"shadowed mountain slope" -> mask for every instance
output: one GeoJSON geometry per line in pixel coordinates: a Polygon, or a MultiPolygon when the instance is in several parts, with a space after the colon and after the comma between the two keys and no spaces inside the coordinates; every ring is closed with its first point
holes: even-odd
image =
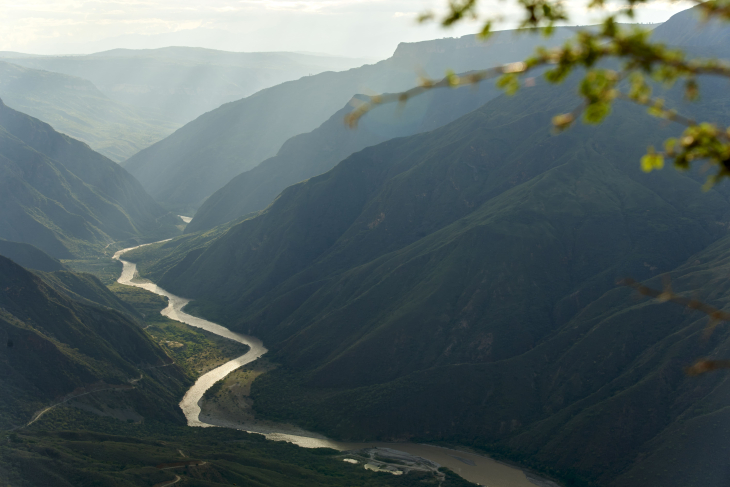
{"type": "Polygon", "coordinates": [[[49,123],[55,130],[87,143],[95,150],[117,162],[125,160],[142,149],[160,140],[174,131],[180,124],[164,120],[162,116],[109,99],[87,80],[76,77],[53,72],[31,69],[0,61],[0,97],[10,107],[49,123]]]}
{"type": "Polygon", "coordinates": [[[498,91],[489,83],[476,88],[463,88],[455,90],[436,90],[417,97],[404,106],[390,105],[377,107],[361,119],[355,130],[344,124],[344,117],[358,104],[369,99],[361,94],[314,131],[296,136],[286,142],[275,156],[264,161],[256,167],[237,176],[222,188],[208,198],[185,230],[185,234],[206,230],[263,209],[270,204],[281,191],[292,184],[326,172],[347,156],[366,147],[394,138],[432,130],[448,123],[471,111],[497,95],[498,91]]]}
{"type": "Polygon", "coordinates": [[[189,211],[197,209],[208,196],[223,186],[235,176],[254,167],[264,160],[275,155],[284,142],[295,135],[311,131],[326,121],[358,93],[396,92],[414,86],[420,73],[442,78],[447,69],[463,72],[522,59],[531,54],[536,46],[545,43],[555,45],[570,37],[573,29],[561,28],[549,40],[533,35],[515,35],[511,30],[496,34],[486,43],[478,41],[474,36],[400,45],[392,57],[373,65],[368,65],[342,72],[328,72],[306,77],[263,90],[246,98],[222,106],[197,118],[165,139],[135,155],[123,164],[156,200],[169,207],[189,211]]]}
{"type": "Polygon", "coordinates": [[[0,239],[0,255],[7,257],[23,267],[46,272],[51,272],[65,269],[62,263],[34,246],[26,243],[16,242],[0,239]]]}
{"type": "MultiPolygon", "coordinates": [[[[184,422],[181,413],[174,408],[176,397],[187,383],[185,376],[175,367],[167,367],[165,387],[150,376],[135,385],[133,380],[144,377],[143,369],[170,363],[170,359],[158,345],[151,341],[139,327],[123,314],[91,303],[83,304],[50,287],[39,277],[27,271],[8,259],[0,256],[0,355],[1,383],[4,394],[0,395],[0,421],[4,430],[28,422],[34,412],[71,393],[81,393],[92,388],[116,388],[129,394],[136,408],[153,418],[184,422]]],[[[112,294],[101,286],[98,295],[112,294]]]]}
{"type": "MultiPolygon", "coordinates": [[[[557,87],[537,86],[510,98],[499,98],[450,124],[428,133],[391,140],[351,155],[327,173],[289,187],[261,214],[237,224],[206,246],[194,250],[165,273],[157,272],[161,285],[180,295],[197,298],[192,308],[239,330],[260,336],[283,366],[254,384],[255,405],[261,414],[347,438],[422,438],[469,443],[499,451],[585,485],[613,483],[625,469],[634,468],[638,452],[656,454],[654,443],[667,426],[676,427],[681,408],[700,403],[682,379],[681,367],[697,354],[691,328],[686,341],[674,342],[672,354],[651,348],[666,336],[666,313],[644,326],[645,313],[623,323],[623,302],[609,299],[617,278],[647,279],[673,269],[726,235],[730,208],[725,187],[702,193],[703,176],[669,170],[644,175],[637,164],[645,149],[679,130],[650,121],[642,108],[620,103],[600,127],[579,125],[558,136],[551,134],[550,118],[575,106],[574,84],[557,87]],[[597,335],[582,341],[604,312],[617,315],[597,335]],[[657,394],[633,394],[644,387],[655,388],[657,394]],[[644,411],[663,411],[655,422],[644,411]],[[614,427],[604,426],[598,418],[610,417],[614,427]],[[674,392],[685,398],[672,406],[674,392]]],[[[727,94],[722,83],[704,85],[703,104],[681,108],[727,124],[727,94]]],[[[679,91],[665,94],[676,105],[681,98],[679,91]]]]}
{"type": "Polygon", "coordinates": [[[32,244],[56,258],[70,258],[98,250],[115,240],[126,240],[144,235],[149,237],[171,235],[176,232],[174,218],[170,216],[155,203],[133,177],[117,164],[92,150],[85,144],[55,131],[47,124],[9,108],[0,102],[0,238],[32,244]]]}

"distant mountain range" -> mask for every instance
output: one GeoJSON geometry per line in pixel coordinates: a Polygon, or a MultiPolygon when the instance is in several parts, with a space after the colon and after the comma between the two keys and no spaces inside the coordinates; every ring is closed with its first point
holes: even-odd
{"type": "Polygon", "coordinates": [[[55,131],[47,124],[10,108],[0,102],[0,238],[32,244],[56,258],[78,257],[98,252],[113,242],[145,237],[151,238],[176,235],[179,218],[168,214],[150,197],[133,177],[117,164],[94,151],[85,144],[55,131]]]}
{"type": "MultiPolygon", "coordinates": [[[[23,56],[18,53],[7,53],[5,60],[17,65],[60,73],[89,80],[106,96],[112,100],[130,105],[140,110],[157,112],[162,119],[179,124],[186,123],[221,105],[250,95],[262,89],[304,76],[332,70],[345,70],[361,65],[362,61],[346,58],[282,52],[264,53],[231,52],[191,47],[168,47],[156,49],[116,49],[87,55],[73,56],[23,56]]],[[[0,51],[0,60],[4,57],[0,51]]]]}
{"type": "Polygon", "coordinates": [[[87,143],[95,150],[117,162],[122,161],[173,132],[180,124],[165,120],[162,115],[147,110],[111,100],[97,89],[89,80],[44,70],[26,68],[0,60],[0,97],[8,106],[49,123],[56,130],[87,143]]]}
{"type": "Polygon", "coordinates": [[[326,172],[352,153],[392,138],[401,137],[431,130],[450,122],[473,110],[498,94],[498,90],[492,84],[485,84],[477,88],[463,88],[456,90],[435,90],[414,99],[404,106],[392,105],[377,107],[361,119],[356,130],[343,124],[345,116],[352,111],[357,104],[369,102],[369,97],[362,95],[357,96],[320,126],[312,132],[295,136],[285,142],[277,155],[264,161],[256,167],[237,176],[222,188],[208,198],[185,229],[187,234],[210,229],[248,214],[262,210],[271,203],[282,190],[295,183],[326,172]]]}
{"type": "Polygon", "coordinates": [[[192,121],[165,139],[142,151],[123,163],[153,197],[164,206],[192,213],[209,196],[237,175],[256,166],[266,158],[274,156],[286,140],[293,136],[311,131],[326,121],[355,95],[399,91],[416,85],[420,74],[441,78],[448,69],[462,72],[520,60],[532,54],[536,46],[543,44],[558,45],[572,36],[573,28],[559,28],[552,38],[546,39],[536,35],[519,35],[511,31],[498,32],[486,44],[471,36],[400,45],[392,57],[376,64],[334,73],[328,72],[277,85],[240,100],[226,104],[192,121]]]}

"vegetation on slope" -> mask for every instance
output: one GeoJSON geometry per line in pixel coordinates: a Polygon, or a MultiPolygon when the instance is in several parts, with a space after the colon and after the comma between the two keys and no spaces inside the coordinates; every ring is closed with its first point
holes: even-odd
{"type": "MultiPolygon", "coordinates": [[[[636,455],[654,455],[663,429],[677,425],[679,411],[699,404],[705,394],[685,395],[682,365],[697,356],[695,324],[667,340],[669,313],[656,313],[657,320],[646,326],[646,312],[625,321],[623,301],[596,334],[587,339],[605,310],[618,277],[645,279],[670,271],[726,234],[728,209],[726,187],[702,193],[703,175],[670,171],[647,175],[636,164],[648,142],[663,140],[673,129],[645,123],[643,109],[621,104],[599,129],[582,125],[558,136],[550,133],[550,118],[573,105],[572,85],[550,88],[538,85],[511,99],[496,99],[453,123],[429,133],[386,142],[354,154],[327,173],[286,189],[264,213],[235,225],[200,251],[183,258],[159,280],[165,289],[198,299],[197,310],[240,330],[262,337],[282,366],[252,384],[256,412],[272,419],[291,421],[341,438],[428,439],[471,444],[532,463],[578,485],[595,482],[605,486],[638,465],[636,455]]],[[[703,102],[693,109],[724,122],[728,98],[721,85],[707,83],[703,102]]],[[[682,93],[668,92],[665,96],[677,102],[682,93]]]]}
{"type": "Polygon", "coordinates": [[[405,106],[386,106],[373,110],[360,120],[356,131],[343,124],[346,115],[351,112],[358,103],[365,103],[370,97],[357,96],[314,131],[293,137],[286,142],[275,156],[264,161],[256,167],[237,176],[207,199],[184,231],[190,233],[206,230],[249,214],[262,210],[272,202],[278,194],[288,186],[328,171],[347,156],[366,147],[394,138],[432,130],[446,124],[475,109],[496,95],[496,88],[486,84],[478,89],[444,90],[431,92],[410,102],[405,106]]]}
{"type": "Polygon", "coordinates": [[[241,356],[249,350],[247,346],[200,329],[189,326],[161,315],[161,311],[168,306],[167,299],[140,288],[115,283],[108,288],[112,294],[133,310],[139,317],[151,339],[159,345],[189,377],[196,378],[228,361],[241,356]]]}
{"type": "MultiPolygon", "coordinates": [[[[535,46],[546,41],[541,37],[505,32],[484,44],[471,35],[457,39],[443,39],[412,44],[401,44],[392,57],[379,63],[337,73],[327,72],[284,83],[258,92],[244,99],[226,104],[197,118],[166,138],[129,159],[124,165],[155,199],[168,207],[186,211],[197,209],[205,199],[241,172],[251,169],[267,158],[275,155],[283,143],[295,135],[311,131],[328,119],[358,93],[397,91],[411,87],[421,72],[440,77],[448,69],[462,72],[521,59],[532,52],[535,46]]],[[[564,27],[548,42],[558,44],[570,37],[572,30],[564,27]]]]}
{"type": "Polygon", "coordinates": [[[141,150],[164,138],[180,126],[155,113],[111,100],[103,94],[88,80],[58,73],[24,67],[0,61],[0,97],[8,106],[50,124],[56,130],[88,144],[96,151],[117,162],[125,160],[141,150]]]}
{"type": "MultiPolygon", "coordinates": [[[[0,351],[1,385],[3,390],[0,420],[3,429],[19,427],[29,422],[35,413],[43,408],[93,390],[114,390],[125,397],[125,408],[142,417],[178,422],[183,420],[180,412],[175,409],[177,398],[190,381],[176,366],[159,367],[172,362],[162,349],[151,341],[137,324],[118,311],[98,305],[77,301],[46,284],[43,280],[4,257],[0,257],[0,351]]],[[[98,295],[111,294],[106,289],[98,288],[98,295]]]]}
{"type": "Polygon", "coordinates": [[[168,214],[148,196],[138,182],[119,165],[90,149],[87,145],[59,133],[43,122],[11,109],[0,102],[0,238],[32,244],[56,258],[80,257],[100,251],[113,241],[140,238],[163,238],[179,232],[175,225],[180,218],[168,214]]]}
{"type": "Polygon", "coordinates": [[[262,487],[306,486],[347,487],[355,485],[365,487],[407,487],[412,486],[467,487],[474,486],[446,469],[441,470],[442,480],[430,473],[414,472],[399,476],[365,470],[362,465],[352,465],[342,461],[346,455],[331,449],[306,449],[284,442],[266,441],[263,436],[219,428],[186,428],[152,421],[141,424],[130,424],[107,418],[95,418],[75,409],[57,408],[32,427],[10,436],[9,441],[0,444],[0,481],[21,487],[38,485],[53,486],[84,485],[90,483],[120,486],[161,485],[180,477],[182,485],[210,486],[239,485],[262,487]]]}

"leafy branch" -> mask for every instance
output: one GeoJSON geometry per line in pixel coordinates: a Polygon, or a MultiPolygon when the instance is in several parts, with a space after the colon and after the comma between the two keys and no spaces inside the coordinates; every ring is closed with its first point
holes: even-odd
{"type": "MultiPolygon", "coordinates": [[[[575,111],[555,116],[552,123],[559,130],[566,130],[581,114],[585,123],[597,124],[610,114],[613,102],[618,99],[646,106],[650,115],[685,125],[686,129],[680,137],[666,140],[661,153],[650,146],[640,164],[646,172],[664,167],[664,157],[670,157],[678,169],[688,169],[694,160],[706,160],[718,169],[708,180],[708,186],[730,175],[730,129],[707,122],[697,122],[665,107],[662,99],[652,97],[652,87],[648,80],[669,87],[680,81],[684,83],[684,94],[687,99],[696,100],[699,95],[698,76],[712,75],[730,78],[730,64],[716,59],[687,59],[683,51],[650,41],[650,32],[639,27],[623,28],[618,23],[621,17],[633,18],[635,9],[647,0],[626,0],[618,13],[608,15],[596,30],[582,30],[561,47],[552,49],[538,48],[534,56],[529,59],[460,76],[450,72],[441,80],[422,79],[419,86],[401,93],[371,97],[347,116],[346,122],[354,127],[360,118],[377,105],[396,102],[405,103],[411,98],[431,89],[472,85],[498,77],[497,85],[510,95],[521,89],[521,77],[538,67],[548,67],[543,76],[553,85],[562,82],[575,70],[581,68],[586,71],[578,90],[583,101],[575,111]],[[620,70],[608,69],[598,64],[613,59],[622,63],[620,70]],[[622,81],[628,81],[628,90],[622,91],[622,81]]],[[[540,30],[546,35],[551,35],[556,23],[570,20],[560,1],[540,0],[517,0],[524,14],[519,26],[523,30],[540,30]]],[[[449,0],[449,12],[441,19],[442,26],[450,26],[467,19],[479,19],[478,8],[479,0],[449,0]]],[[[706,19],[730,20],[730,0],[712,0],[704,3],[695,0],[706,19]]],[[[494,17],[483,20],[480,38],[491,36],[493,25],[501,19],[494,17]]],[[[599,10],[606,8],[605,0],[592,0],[588,8],[599,10]]],[[[421,17],[421,21],[434,20],[435,14],[428,12],[421,17]]]]}

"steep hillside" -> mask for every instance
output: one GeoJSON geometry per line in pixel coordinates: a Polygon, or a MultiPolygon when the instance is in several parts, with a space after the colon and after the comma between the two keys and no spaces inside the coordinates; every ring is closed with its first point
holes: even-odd
{"type": "Polygon", "coordinates": [[[652,40],[675,46],[680,46],[686,48],[704,48],[718,46],[727,49],[730,44],[730,30],[725,22],[714,20],[705,23],[700,7],[697,6],[675,15],[654,30],[652,34],[652,40]]]}
{"type": "Polygon", "coordinates": [[[175,367],[166,367],[164,385],[143,369],[170,363],[169,359],[162,349],[148,338],[140,328],[121,313],[92,304],[82,304],[53,289],[36,276],[4,257],[0,257],[0,344],[1,385],[4,392],[0,397],[0,428],[7,429],[29,422],[34,412],[68,395],[81,393],[94,389],[118,389],[120,394],[127,394],[129,401],[119,401],[145,416],[179,422],[184,420],[180,412],[174,408],[177,396],[188,382],[184,375],[175,367]],[[137,382],[138,377],[146,380],[137,382]]]}
{"type": "Polygon", "coordinates": [[[163,238],[178,232],[174,226],[178,218],[167,215],[145,192],[138,182],[119,165],[90,149],[87,145],[59,133],[43,122],[11,109],[0,102],[0,238],[32,244],[56,258],[69,258],[100,250],[109,243],[143,236],[163,238]]]}
{"type": "Polygon", "coordinates": [[[25,243],[16,242],[0,239],[0,255],[7,257],[23,267],[48,272],[63,270],[64,266],[59,260],[52,257],[32,245],[25,243]]]}
{"type": "MultiPolygon", "coordinates": [[[[110,99],[146,111],[153,109],[168,120],[183,124],[225,103],[240,99],[263,89],[283,82],[326,71],[340,71],[362,65],[362,61],[356,59],[283,52],[241,53],[190,47],[168,47],[156,49],[117,49],[81,56],[58,56],[8,55],[5,60],[17,65],[60,73],[89,80],[110,99]]],[[[0,58],[6,57],[0,52],[0,58]]]]}
{"type": "Polygon", "coordinates": [[[60,132],[87,143],[95,150],[117,162],[123,161],[139,151],[164,138],[178,128],[179,124],[165,120],[159,115],[142,108],[137,108],[109,99],[87,80],[63,74],[27,68],[0,61],[0,98],[12,108],[47,122],[60,132]]]}
{"type": "Polygon", "coordinates": [[[59,293],[83,304],[91,304],[116,310],[135,320],[142,321],[143,317],[141,313],[130,304],[122,300],[108,289],[97,277],[91,274],[62,270],[51,272],[41,272],[35,273],[48,285],[59,293]]]}
{"type": "Polygon", "coordinates": [[[436,90],[417,97],[404,106],[392,105],[378,107],[363,117],[354,131],[343,123],[344,117],[358,104],[369,98],[361,95],[355,98],[314,131],[296,136],[286,142],[275,156],[264,161],[256,167],[237,176],[222,188],[208,198],[185,229],[185,234],[206,230],[263,209],[270,204],[281,191],[292,184],[326,172],[347,156],[366,147],[394,138],[432,130],[448,123],[473,110],[496,95],[496,89],[490,84],[484,84],[477,89],[463,88],[456,90],[436,90]]]}
{"type": "MultiPolygon", "coordinates": [[[[702,193],[703,175],[668,170],[644,175],[637,162],[648,146],[681,129],[653,123],[641,108],[621,103],[601,127],[580,125],[558,136],[551,134],[550,118],[575,106],[574,84],[554,88],[539,85],[511,98],[499,98],[448,125],[426,134],[391,140],[353,154],[329,172],[287,188],[264,213],[235,225],[207,246],[190,253],[161,277],[161,285],[178,294],[198,298],[196,310],[263,339],[283,366],[253,385],[258,412],[346,438],[421,438],[473,443],[553,470],[563,478],[606,485],[635,463],[637,452],[657,453],[650,442],[673,420],[666,403],[682,377],[681,365],[697,355],[694,339],[675,344],[677,361],[661,361],[669,356],[651,347],[666,336],[666,313],[648,328],[635,319],[619,323],[625,334],[580,340],[596,324],[588,310],[625,275],[644,280],[671,270],[725,235],[730,208],[725,187],[702,193]],[[627,392],[659,386],[662,393],[639,395],[627,392]],[[654,423],[636,411],[662,411],[654,423]],[[599,421],[611,414],[613,429],[599,421]],[[642,359],[651,355],[654,361],[644,367],[642,359]],[[581,414],[580,428],[570,421],[581,414]]],[[[682,109],[727,123],[728,96],[721,83],[705,85],[703,104],[682,109]]],[[[681,101],[681,92],[665,94],[673,105],[681,101]]],[[[605,334],[619,325],[608,320],[605,334]]],[[[699,399],[683,396],[693,408],[699,399]]],[[[613,313],[623,320],[621,305],[613,313]]]]}
{"type": "Polygon", "coordinates": [[[536,35],[516,35],[510,30],[492,37],[488,43],[478,42],[474,36],[400,45],[392,57],[379,63],[337,73],[327,72],[278,85],[238,101],[226,104],[197,118],[168,137],[131,158],[123,164],[156,200],[169,207],[193,212],[210,195],[240,173],[254,167],[267,158],[275,155],[284,142],[295,135],[311,131],[327,120],[358,93],[396,92],[414,86],[423,72],[436,77],[442,77],[447,69],[463,72],[522,59],[532,53],[536,45],[561,43],[571,36],[572,29],[557,29],[556,35],[548,40],[536,35]]]}

